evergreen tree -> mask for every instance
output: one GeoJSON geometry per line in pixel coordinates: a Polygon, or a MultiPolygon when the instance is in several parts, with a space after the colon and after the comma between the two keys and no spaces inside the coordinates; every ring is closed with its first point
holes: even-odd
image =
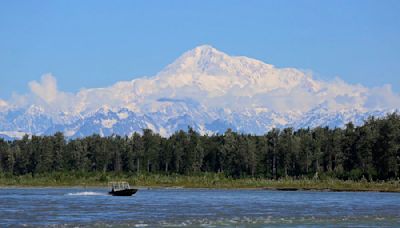
{"type": "Polygon", "coordinates": [[[351,122],[346,125],[346,129],[344,131],[342,146],[343,154],[343,167],[345,171],[349,172],[356,168],[359,163],[360,159],[360,157],[356,148],[356,137],[355,126],[351,122]]]}
{"type": "Polygon", "coordinates": [[[147,162],[147,172],[149,172],[158,170],[158,166],[159,162],[157,162],[157,159],[159,154],[161,138],[158,134],[153,133],[153,131],[149,129],[144,129],[143,132],[143,137],[144,153],[145,159],[147,162]]]}
{"type": "Polygon", "coordinates": [[[52,149],[53,155],[53,159],[52,157],[53,162],[52,166],[52,170],[57,171],[59,171],[63,169],[63,159],[65,147],[66,142],[65,141],[63,133],[59,132],[58,132],[53,136],[51,137],[53,145],[53,151],[52,149]]]}
{"type": "Polygon", "coordinates": [[[14,173],[15,157],[15,147],[7,147],[6,152],[5,150],[3,165],[4,172],[12,174],[14,173]]]}
{"type": "Polygon", "coordinates": [[[271,178],[308,176],[309,177],[324,173],[333,177],[345,179],[359,179],[364,177],[370,180],[380,179],[385,180],[400,178],[400,116],[397,112],[378,119],[371,117],[360,127],[349,122],[344,129],[337,128],[319,127],[312,129],[299,129],[295,131],[291,128],[281,130],[273,129],[262,136],[235,133],[230,128],[222,135],[201,135],[189,127],[187,132],[181,130],[173,134],[168,138],[164,138],[148,129],[144,129],[142,136],[136,132],[130,137],[122,137],[114,135],[106,137],[94,135],[79,139],[66,139],[61,132],[51,136],[24,136],[21,140],[6,141],[0,138],[0,172],[15,175],[32,174],[33,178],[38,173],[69,171],[90,172],[138,172],[143,171],[188,174],[202,172],[213,172],[222,173],[234,177],[255,176],[271,178]]]}
{"type": "Polygon", "coordinates": [[[141,169],[141,167],[145,167],[144,166],[140,164],[142,164],[144,160],[144,149],[143,140],[141,136],[137,133],[135,132],[132,136],[130,142],[131,140],[130,148],[131,152],[132,152],[135,159],[135,168],[137,173],[139,173],[141,169]]]}
{"type": "Polygon", "coordinates": [[[272,178],[276,179],[278,176],[277,177],[278,163],[278,150],[279,152],[278,146],[280,131],[281,130],[275,128],[268,132],[266,136],[267,140],[267,162],[268,160],[267,165],[269,167],[272,178]]]}
{"type": "Polygon", "coordinates": [[[188,143],[185,149],[185,155],[183,159],[184,161],[185,171],[183,172],[188,173],[199,172],[203,162],[204,152],[200,139],[200,135],[191,128],[189,126],[188,135],[188,143]]]}

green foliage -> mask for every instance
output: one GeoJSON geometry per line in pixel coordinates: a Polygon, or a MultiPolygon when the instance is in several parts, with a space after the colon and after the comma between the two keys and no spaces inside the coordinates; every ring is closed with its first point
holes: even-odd
{"type": "Polygon", "coordinates": [[[190,175],[151,173],[141,173],[135,174],[116,172],[90,172],[70,171],[68,172],[55,172],[38,174],[34,177],[27,175],[14,176],[8,173],[4,173],[0,174],[0,186],[98,186],[106,187],[110,180],[116,180],[127,181],[132,185],[140,187],[172,187],[179,188],[183,187],[188,188],[221,188],[274,189],[314,190],[347,191],[377,191],[400,192],[400,181],[386,181],[372,182],[362,179],[359,181],[348,180],[344,181],[322,175],[317,179],[300,177],[296,178],[287,177],[274,180],[256,177],[232,178],[220,173],[199,173],[190,175]]]}
{"type": "Polygon", "coordinates": [[[172,176],[176,174],[192,176],[205,174],[207,185],[222,176],[230,179],[247,178],[265,178],[278,180],[284,178],[299,179],[303,178],[323,180],[334,178],[345,180],[364,180],[368,181],[385,180],[394,180],[400,178],[400,116],[396,112],[380,119],[370,117],[361,127],[348,123],[344,129],[323,127],[312,129],[273,129],[262,136],[235,133],[230,128],[222,135],[208,135],[202,136],[189,127],[187,132],[180,130],[166,139],[149,129],[144,129],[142,135],[135,133],[130,137],[111,136],[105,137],[94,135],[67,141],[62,133],[57,133],[53,136],[26,136],[19,140],[11,141],[0,140],[0,174],[14,176],[18,182],[18,176],[38,178],[49,173],[59,173],[54,178],[55,182],[68,179],[63,173],[70,173],[83,179],[86,173],[96,173],[96,181],[105,182],[111,178],[108,173],[120,173],[146,179],[148,174],[172,176]],[[212,181],[208,179],[211,174],[216,175],[212,181]]]}

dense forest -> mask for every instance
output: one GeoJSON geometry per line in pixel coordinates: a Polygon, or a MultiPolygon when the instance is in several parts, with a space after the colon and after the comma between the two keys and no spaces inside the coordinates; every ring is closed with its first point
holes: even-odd
{"type": "Polygon", "coordinates": [[[104,137],[93,135],[88,137],[68,140],[60,133],[50,136],[26,136],[19,140],[7,141],[0,139],[0,171],[7,175],[24,175],[29,174],[34,177],[37,173],[54,172],[94,172],[163,173],[196,174],[202,172],[218,172],[235,178],[246,177],[263,177],[273,179],[286,177],[299,178],[316,178],[325,176],[347,180],[352,179],[381,180],[398,179],[400,175],[400,116],[397,112],[378,119],[371,116],[362,126],[355,127],[351,122],[343,128],[318,127],[313,129],[303,129],[295,130],[291,128],[279,129],[274,129],[261,136],[237,133],[229,129],[222,135],[201,135],[190,128],[186,131],[179,131],[167,138],[162,137],[148,129],[144,129],[142,134],[135,133],[129,137],[114,136],[104,137]]]}

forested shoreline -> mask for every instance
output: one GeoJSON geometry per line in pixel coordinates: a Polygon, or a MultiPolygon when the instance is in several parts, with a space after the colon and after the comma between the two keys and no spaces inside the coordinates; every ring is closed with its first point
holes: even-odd
{"type": "Polygon", "coordinates": [[[189,175],[205,173],[215,173],[234,178],[244,178],[248,177],[272,179],[289,178],[297,179],[304,178],[335,178],[343,180],[362,180],[366,181],[389,180],[398,180],[400,173],[400,114],[394,113],[382,118],[371,117],[361,126],[355,126],[349,122],[344,129],[338,128],[319,127],[312,129],[274,129],[261,136],[237,133],[229,129],[222,135],[201,135],[190,128],[186,131],[179,131],[167,138],[161,136],[148,129],[144,129],[142,134],[136,133],[128,137],[115,136],[104,137],[94,135],[83,138],[67,140],[61,132],[51,136],[24,136],[21,140],[7,141],[0,139],[0,170],[2,175],[13,176],[32,175],[32,179],[38,175],[48,173],[66,173],[71,172],[92,173],[158,174],[172,174],[189,175]]]}

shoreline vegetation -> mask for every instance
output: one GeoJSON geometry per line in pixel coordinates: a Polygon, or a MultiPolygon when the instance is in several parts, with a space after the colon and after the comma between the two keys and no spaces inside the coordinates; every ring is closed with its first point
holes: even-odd
{"type": "Polygon", "coordinates": [[[123,180],[128,182],[133,186],[149,188],[198,188],[221,189],[252,189],[267,190],[290,191],[326,191],[339,192],[343,191],[358,192],[400,192],[400,180],[376,181],[358,180],[360,181],[334,179],[330,178],[320,179],[312,179],[306,178],[302,179],[284,178],[275,180],[271,179],[246,177],[242,178],[237,178],[227,177],[223,174],[209,173],[188,176],[177,174],[136,174],[116,173],[111,172],[107,173],[59,173],[39,174],[34,177],[30,175],[14,176],[0,175],[0,188],[9,187],[106,187],[109,181],[123,180]]]}
{"type": "Polygon", "coordinates": [[[181,130],[165,138],[149,129],[143,129],[142,135],[136,132],[129,136],[120,136],[116,135],[102,136],[97,134],[80,138],[67,138],[60,131],[51,136],[25,136],[21,139],[9,141],[0,138],[0,186],[107,186],[108,181],[126,180],[135,186],[154,187],[219,188],[245,188],[287,190],[356,191],[373,191],[400,192],[400,115],[396,112],[381,118],[370,117],[359,127],[350,122],[343,128],[320,127],[301,129],[288,128],[271,130],[262,135],[254,135],[235,132],[228,128],[224,134],[202,135],[190,127],[185,131],[181,130]]]}

